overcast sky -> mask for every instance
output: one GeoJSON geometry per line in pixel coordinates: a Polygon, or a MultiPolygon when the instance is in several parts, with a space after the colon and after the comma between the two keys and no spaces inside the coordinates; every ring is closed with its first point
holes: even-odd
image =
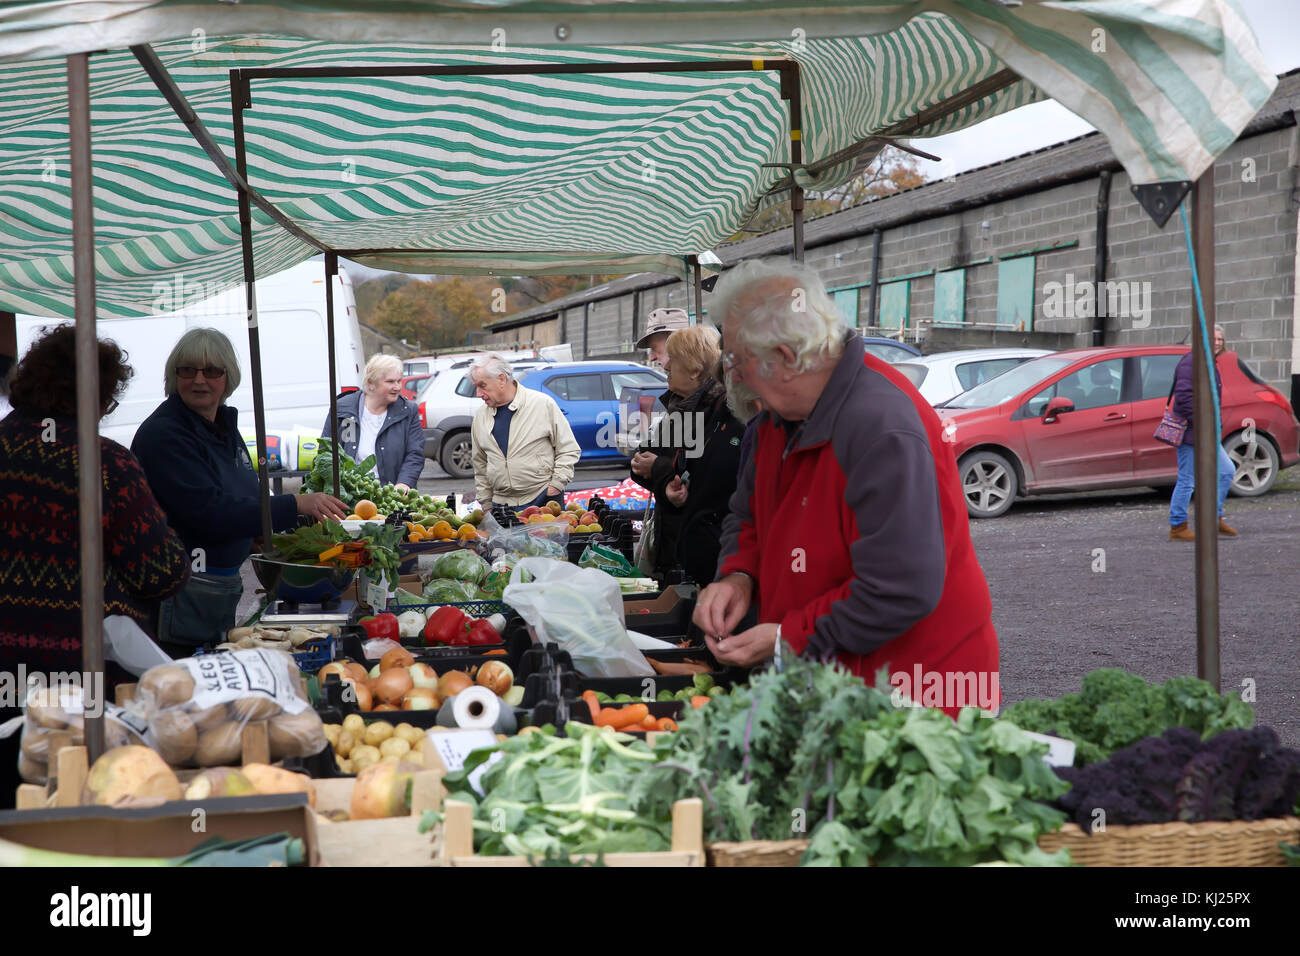
{"type": "MultiPolygon", "coordinates": [[[[916,146],[942,158],[941,164],[920,160],[922,171],[930,178],[940,178],[1057,143],[1093,131],[1091,125],[1054,101],[1030,105],[993,118],[966,130],[940,137],[915,140],[916,146]]],[[[1280,74],[1300,66],[1300,0],[1238,0],[1255,32],[1266,60],[1275,73],[1280,74]]]]}

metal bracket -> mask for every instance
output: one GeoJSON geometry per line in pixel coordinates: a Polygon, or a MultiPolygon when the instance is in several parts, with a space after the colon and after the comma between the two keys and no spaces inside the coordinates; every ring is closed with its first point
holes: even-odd
{"type": "Polygon", "coordinates": [[[1130,189],[1137,200],[1159,228],[1163,228],[1172,214],[1190,191],[1193,184],[1190,180],[1130,185],[1130,189]]]}

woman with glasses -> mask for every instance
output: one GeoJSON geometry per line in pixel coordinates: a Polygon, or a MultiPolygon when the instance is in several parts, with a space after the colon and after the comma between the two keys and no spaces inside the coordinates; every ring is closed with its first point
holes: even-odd
{"type": "MultiPolygon", "coordinates": [[[[190,582],[182,592],[162,604],[158,627],[159,643],[175,657],[192,655],[197,648],[221,642],[233,624],[243,590],[240,570],[251,549],[253,538],[261,534],[260,484],[237,425],[238,410],[224,403],[240,384],[240,371],[235,351],[227,336],[212,328],[194,328],[184,333],[170,354],[164,371],[165,401],[140,425],[132,445],[157,499],[188,551],[193,571],[190,582]]],[[[292,530],[300,513],[316,519],[341,519],[348,513],[342,502],[325,492],[305,495],[286,494],[271,496],[272,529],[279,531],[292,530]]]]}
{"type": "MultiPolygon", "coordinates": [[[[22,664],[30,675],[72,674],[83,671],[75,327],[62,324],[36,339],[11,376],[10,395],[14,409],[0,423],[0,674],[17,675],[22,664]]],[[[126,448],[102,436],[99,440],[102,515],[104,615],[131,617],[148,633],[159,602],[182,589],[191,563],[178,536],[171,530],[136,460],[126,448]]],[[[100,340],[97,347],[99,390],[97,420],[105,415],[125,389],[133,371],[115,342],[100,340]]],[[[12,806],[19,735],[0,741],[0,807],[12,806]]],[[[112,663],[106,669],[106,688],[132,677],[112,663]]],[[[19,713],[0,697],[0,723],[19,713]]]]}

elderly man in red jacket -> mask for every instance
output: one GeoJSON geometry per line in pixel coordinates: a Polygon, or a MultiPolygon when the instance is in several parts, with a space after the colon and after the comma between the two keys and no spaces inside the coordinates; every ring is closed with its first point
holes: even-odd
{"type": "Polygon", "coordinates": [[[694,617],[718,661],[752,667],[773,656],[779,641],[796,653],[836,660],[872,684],[880,668],[887,668],[897,696],[956,715],[964,705],[998,708],[998,648],[988,587],[974,551],[954,456],[935,413],[910,383],[887,364],[866,353],[860,336],[846,326],[815,272],[795,264],[751,261],[725,273],[715,292],[711,309],[722,321],[725,361],[731,378],[757,392],[766,410],[758,422],[754,453],[743,468],[725,521],[717,577],[701,594],[694,617]],[[732,633],[756,600],[758,626],[732,633]]]}

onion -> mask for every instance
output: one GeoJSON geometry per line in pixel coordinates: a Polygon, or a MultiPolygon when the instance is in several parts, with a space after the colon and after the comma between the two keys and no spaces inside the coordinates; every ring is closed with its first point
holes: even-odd
{"type": "Polygon", "coordinates": [[[443,675],[439,681],[436,694],[444,701],[449,698],[470,687],[474,686],[474,682],[465,672],[453,670],[443,675]]]}
{"type": "Polygon", "coordinates": [[[376,681],[374,687],[374,698],[384,704],[396,705],[414,687],[411,675],[405,668],[396,667],[386,670],[376,681]]]}
{"type": "Polygon", "coordinates": [[[415,687],[402,699],[402,710],[424,710],[437,709],[440,704],[438,697],[432,688],[424,687],[415,687]]]}
{"type": "Polygon", "coordinates": [[[370,688],[365,684],[355,682],[353,686],[359,710],[363,712],[368,712],[372,710],[373,706],[373,696],[370,688]]]}
{"type": "Polygon", "coordinates": [[[407,669],[411,676],[415,687],[422,688],[436,689],[439,679],[438,674],[430,665],[421,662],[410,665],[407,669]]]}
{"type": "Polygon", "coordinates": [[[482,665],[477,676],[477,684],[487,688],[499,696],[503,696],[511,688],[513,681],[513,672],[507,665],[500,661],[493,660],[482,665]]]}
{"type": "Polygon", "coordinates": [[[389,704],[380,704],[374,708],[374,712],[381,712],[398,711],[399,707],[389,704]]]}
{"type": "Polygon", "coordinates": [[[369,675],[366,669],[361,665],[357,663],[349,661],[344,665],[348,673],[355,681],[362,682],[368,680],[369,675]]]}
{"type": "Polygon", "coordinates": [[[318,671],[317,676],[318,683],[325,685],[327,676],[331,674],[337,674],[341,680],[347,680],[354,679],[348,670],[347,665],[343,662],[333,662],[327,664],[318,671]]]}
{"type": "Polygon", "coordinates": [[[395,667],[407,668],[415,663],[413,655],[404,648],[398,647],[390,650],[384,654],[379,663],[379,669],[381,674],[395,667]]]}

